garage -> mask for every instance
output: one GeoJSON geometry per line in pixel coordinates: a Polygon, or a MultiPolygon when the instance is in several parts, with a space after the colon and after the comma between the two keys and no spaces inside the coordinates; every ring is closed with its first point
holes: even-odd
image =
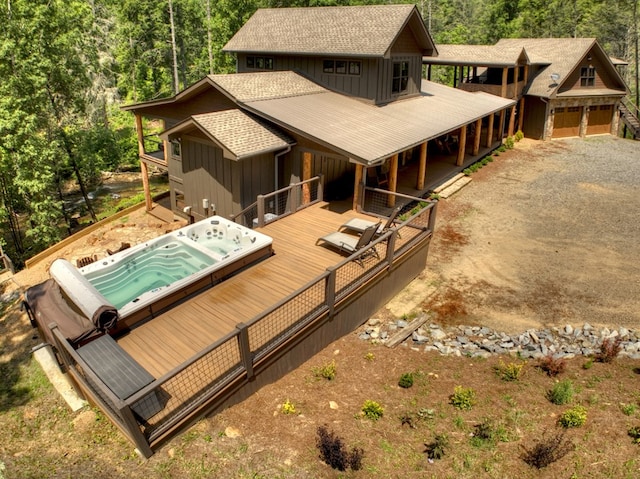
{"type": "Polygon", "coordinates": [[[587,130],[587,135],[602,134],[607,134],[611,132],[611,125],[613,109],[613,105],[600,105],[590,107],[587,130]]]}
{"type": "Polygon", "coordinates": [[[580,132],[581,112],[581,107],[561,107],[555,109],[554,125],[552,138],[557,138],[579,136],[580,132]]]}

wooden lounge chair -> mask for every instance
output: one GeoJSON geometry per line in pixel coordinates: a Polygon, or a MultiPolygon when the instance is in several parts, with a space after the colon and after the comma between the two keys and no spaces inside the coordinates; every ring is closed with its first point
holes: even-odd
{"type": "MultiPolygon", "coordinates": [[[[353,218],[340,226],[338,230],[349,230],[362,233],[369,227],[374,224],[376,224],[376,222],[358,218],[353,218]]],[[[377,223],[379,225],[378,229],[375,233],[376,236],[383,234],[389,230],[393,225],[397,216],[402,208],[398,205],[392,212],[387,221],[383,224],[380,222],[377,223]]]]}
{"type": "Polygon", "coordinates": [[[382,222],[374,223],[373,224],[366,228],[360,236],[353,235],[338,231],[331,233],[320,238],[316,242],[316,244],[323,242],[332,246],[338,249],[342,252],[350,255],[362,250],[362,254],[358,256],[355,260],[359,264],[364,267],[363,258],[371,254],[379,258],[376,248],[371,248],[363,249],[372,242],[382,222]]]}

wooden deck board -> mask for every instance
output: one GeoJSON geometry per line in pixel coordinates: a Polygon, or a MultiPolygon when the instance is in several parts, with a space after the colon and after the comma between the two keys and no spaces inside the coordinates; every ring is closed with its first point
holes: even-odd
{"type": "Polygon", "coordinates": [[[319,203],[261,228],[261,232],[272,237],[274,255],[252,266],[208,290],[134,329],[126,335],[118,339],[118,343],[147,370],[157,378],[187,360],[195,354],[233,330],[238,323],[247,322],[324,272],[326,268],[339,262],[345,258],[333,249],[316,244],[317,238],[337,230],[339,226],[354,217],[370,218],[350,210],[340,213],[329,210],[327,203],[319,203]]]}

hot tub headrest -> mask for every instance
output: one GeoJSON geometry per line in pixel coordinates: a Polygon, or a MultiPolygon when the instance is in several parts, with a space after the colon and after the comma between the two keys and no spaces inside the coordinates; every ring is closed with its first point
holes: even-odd
{"type": "Polygon", "coordinates": [[[102,329],[109,329],[115,326],[118,319],[118,313],[117,308],[110,303],[71,263],[64,259],[57,259],[52,264],[49,271],[51,276],[74,304],[90,319],[97,328],[102,329]]]}

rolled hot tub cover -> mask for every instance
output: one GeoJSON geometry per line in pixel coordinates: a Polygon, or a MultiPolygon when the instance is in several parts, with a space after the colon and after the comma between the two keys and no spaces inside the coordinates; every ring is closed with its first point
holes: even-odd
{"type": "Polygon", "coordinates": [[[70,262],[64,259],[56,259],[51,265],[49,272],[51,276],[74,304],[92,321],[96,328],[105,330],[113,328],[116,324],[118,319],[118,313],[117,308],[110,303],[70,262]]]}

